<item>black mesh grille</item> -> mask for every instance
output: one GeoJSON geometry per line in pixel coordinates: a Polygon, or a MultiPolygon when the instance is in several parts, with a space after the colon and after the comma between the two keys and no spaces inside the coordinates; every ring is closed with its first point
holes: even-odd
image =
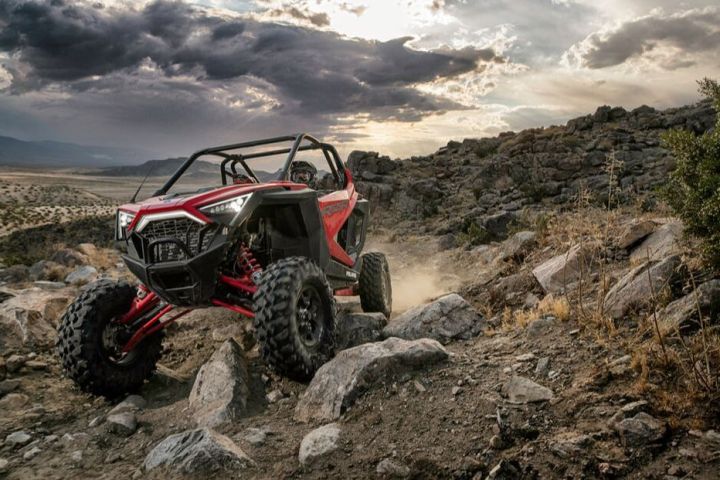
{"type": "Polygon", "coordinates": [[[156,262],[183,260],[196,255],[206,250],[212,239],[212,227],[203,225],[186,218],[175,218],[150,222],[143,230],[141,234],[149,243],[160,240],[161,241],[150,247],[152,251],[152,259],[156,262]]]}

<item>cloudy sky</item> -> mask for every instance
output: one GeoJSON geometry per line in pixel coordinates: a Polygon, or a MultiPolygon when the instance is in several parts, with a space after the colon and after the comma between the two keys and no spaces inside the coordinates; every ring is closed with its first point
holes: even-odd
{"type": "Polygon", "coordinates": [[[659,107],[677,106],[697,100],[695,80],[705,76],[720,77],[720,7],[717,0],[205,0],[194,1],[60,0],[0,0],[0,134],[28,140],[46,139],[107,146],[136,146],[166,156],[185,154],[202,146],[306,130],[337,143],[344,154],[355,148],[377,150],[397,157],[430,153],[449,140],[493,135],[502,131],[562,123],[606,103],[630,108],[645,104],[659,107]]]}

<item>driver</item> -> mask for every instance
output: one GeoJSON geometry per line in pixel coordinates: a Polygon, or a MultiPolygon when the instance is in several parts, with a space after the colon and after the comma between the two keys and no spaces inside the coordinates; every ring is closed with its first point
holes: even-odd
{"type": "Polygon", "coordinates": [[[295,183],[305,183],[309,188],[314,188],[314,184],[317,171],[316,167],[310,163],[305,161],[297,161],[292,163],[290,170],[290,180],[295,183]]]}

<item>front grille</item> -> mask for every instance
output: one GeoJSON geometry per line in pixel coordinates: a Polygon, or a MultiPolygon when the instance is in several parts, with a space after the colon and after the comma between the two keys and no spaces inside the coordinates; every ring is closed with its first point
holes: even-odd
{"type": "Polygon", "coordinates": [[[187,218],[170,218],[172,219],[159,220],[151,222],[139,233],[148,243],[158,242],[150,246],[152,261],[161,262],[184,260],[199,254],[207,249],[213,237],[214,229],[212,225],[203,225],[187,218]]]}

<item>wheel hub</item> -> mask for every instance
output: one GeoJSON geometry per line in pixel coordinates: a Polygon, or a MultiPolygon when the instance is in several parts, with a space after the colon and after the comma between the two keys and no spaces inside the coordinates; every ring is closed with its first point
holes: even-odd
{"type": "Polygon", "coordinates": [[[311,286],[305,286],[302,290],[298,299],[297,306],[297,323],[301,341],[308,347],[314,347],[320,343],[324,330],[324,318],[320,296],[315,287],[311,286]]]}

